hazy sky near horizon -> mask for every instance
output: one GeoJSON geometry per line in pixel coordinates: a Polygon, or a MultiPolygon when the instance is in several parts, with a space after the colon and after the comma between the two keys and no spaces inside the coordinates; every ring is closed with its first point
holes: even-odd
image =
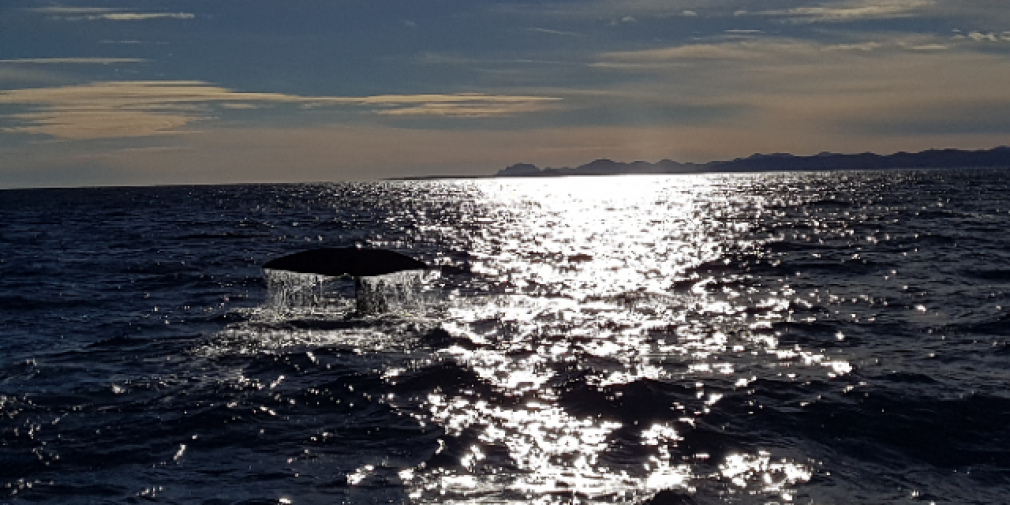
{"type": "Polygon", "coordinates": [[[705,161],[776,152],[895,152],[940,147],[975,149],[1010,144],[1010,7],[1007,0],[557,0],[553,1],[407,0],[98,0],[78,1],[6,0],[0,4],[0,187],[353,180],[435,174],[489,174],[517,161],[546,166],[573,166],[597,159],[705,161]]]}

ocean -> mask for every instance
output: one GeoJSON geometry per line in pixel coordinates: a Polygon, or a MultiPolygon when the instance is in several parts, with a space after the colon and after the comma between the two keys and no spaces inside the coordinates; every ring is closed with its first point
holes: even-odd
{"type": "Polygon", "coordinates": [[[1010,503],[1010,170],[943,170],[403,181],[363,183],[5,190],[0,198],[0,503],[364,504],[369,503],[602,503],[685,504],[1010,503]],[[387,307],[384,312],[356,313],[353,280],[262,270],[270,259],[308,249],[355,246],[390,249],[424,261],[431,271],[387,275],[368,284],[387,307]]]}

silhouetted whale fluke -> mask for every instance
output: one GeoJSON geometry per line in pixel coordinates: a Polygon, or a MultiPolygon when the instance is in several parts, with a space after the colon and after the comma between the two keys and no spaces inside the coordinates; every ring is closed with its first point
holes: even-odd
{"type": "Polygon", "coordinates": [[[425,263],[393,251],[381,249],[349,248],[321,248],[300,252],[274,259],[263,265],[264,269],[278,270],[338,277],[348,275],[355,277],[383,275],[406,270],[423,270],[429,268],[425,263]]]}
{"type": "Polygon", "coordinates": [[[263,270],[276,270],[335,277],[348,276],[354,277],[358,313],[363,315],[387,312],[387,302],[381,294],[377,296],[371,292],[361,278],[411,270],[425,270],[429,268],[425,263],[396,252],[381,249],[345,248],[323,248],[304,251],[274,259],[263,265],[263,270]]]}

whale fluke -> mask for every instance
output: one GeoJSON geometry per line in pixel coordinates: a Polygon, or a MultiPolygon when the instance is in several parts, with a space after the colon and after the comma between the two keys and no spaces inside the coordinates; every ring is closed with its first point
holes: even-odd
{"type": "Polygon", "coordinates": [[[263,269],[279,270],[337,277],[347,275],[355,277],[383,275],[406,270],[425,270],[429,267],[423,262],[393,251],[381,249],[349,248],[321,248],[300,252],[274,259],[263,265],[263,269]]]}
{"type": "Polygon", "coordinates": [[[381,249],[341,248],[323,248],[304,251],[274,259],[263,265],[263,270],[277,270],[334,277],[349,276],[354,277],[358,314],[375,314],[387,311],[387,301],[380,296],[373,296],[361,278],[382,275],[411,270],[425,270],[429,268],[425,263],[393,251],[381,249]]]}

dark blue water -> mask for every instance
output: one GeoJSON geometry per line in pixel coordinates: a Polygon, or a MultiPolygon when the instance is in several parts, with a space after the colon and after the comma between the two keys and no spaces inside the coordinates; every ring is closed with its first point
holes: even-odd
{"type": "Polygon", "coordinates": [[[966,170],[617,177],[546,179],[0,191],[0,502],[7,503],[827,503],[1010,503],[1010,231],[1010,171],[966,170]],[[351,281],[263,272],[260,265],[273,258],[313,247],[354,245],[395,249],[438,267],[426,275],[384,280],[390,310],[379,314],[355,314],[351,281]]]}

